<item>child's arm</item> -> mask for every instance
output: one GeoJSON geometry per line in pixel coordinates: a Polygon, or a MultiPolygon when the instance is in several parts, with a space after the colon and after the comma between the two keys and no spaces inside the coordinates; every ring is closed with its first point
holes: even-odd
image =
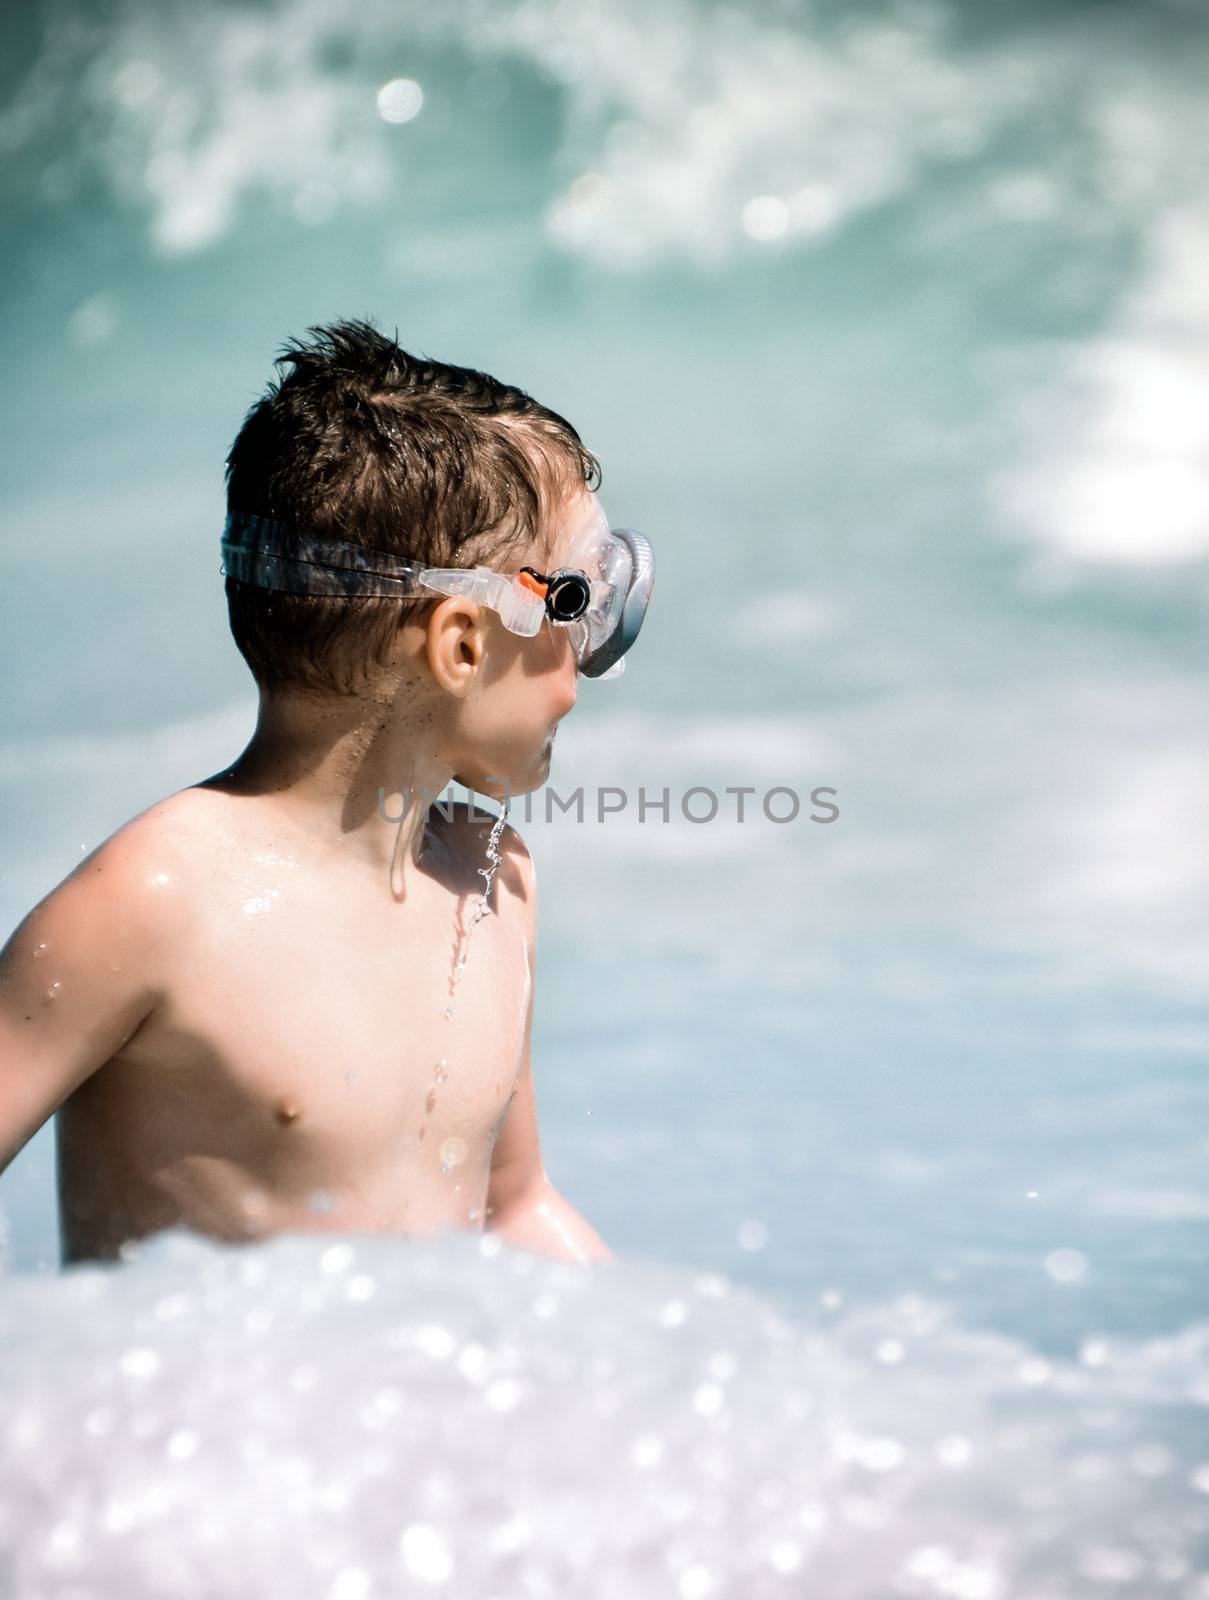
{"type": "MultiPolygon", "coordinates": [[[[535,985],[531,983],[525,1029],[524,1056],[516,1088],[494,1147],[487,1196],[486,1227],[521,1248],[586,1264],[590,1260],[611,1258],[612,1252],[579,1212],[557,1190],[546,1175],[540,1150],[531,1056],[535,985]]],[[[535,973],[536,935],[536,886],[531,860],[523,849],[517,852],[522,873],[531,974],[535,973]]]]}
{"type": "Polygon", "coordinates": [[[157,1002],[155,953],[163,938],[164,901],[171,898],[176,882],[162,861],[150,861],[139,833],[123,831],[103,844],[27,914],[0,951],[0,1172],[73,1091],[128,1041],[157,1002]]]}

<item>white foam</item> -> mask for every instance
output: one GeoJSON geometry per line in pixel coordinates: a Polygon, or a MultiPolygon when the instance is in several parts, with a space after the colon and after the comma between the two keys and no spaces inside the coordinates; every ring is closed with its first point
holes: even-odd
{"type": "MultiPolygon", "coordinates": [[[[830,23],[801,11],[624,0],[568,8],[561,0],[500,0],[489,8],[458,0],[435,7],[411,0],[284,0],[262,11],[177,4],[123,9],[109,26],[52,25],[42,55],[0,123],[6,146],[75,127],[112,191],[149,212],[152,240],[166,254],[196,253],[225,237],[250,199],[264,195],[304,222],[326,222],[344,205],[386,200],[393,170],[407,167],[412,134],[462,112],[457,97],[438,112],[424,98],[426,52],[458,51],[488,74],[514,63],[547,79],[558,91],[553,169],[569,176],[544,210],[547,239],[609,268],[628,270],[676,257],[715,264],[746,252],[810,246],[924,181],[932,167],[975,158],[1004,127],[1028,126],[1040,104],[1064,97],[1088,103],[1093,162],[1120,135],[1105,111],[1133,65],[1108,33],[1090,54],[1082,36],[1052,31],[1041,41],[970,50],[952,42],[943,5],[900,5],[892,18],[855,15],[830,23]],[[384,127],[376,111],[383,61],[409,61],[408,109],[423,102],[413,127],[384,127]],[[331,65],[329,49],[365,36],[376,44],[367,61],[331,65]]],[[[995,204],[1010,219],[1058,218],[1081,183],[1024,174],[998,186],[995,204]]]]}
{"type": "MultiPolygon", "coordinates": [[[[1104,335],[1066,349],[1058,370],[1026,403],[1026,454],[995,480],[995,495],[1001,517],[1036,543],[1041,558],[1035,571],[1039,581],[1061,585],[1075,568],[1088,563],[1135,570],[1178,568],[1209,554],[1209,333],[1209,208],[1182,198],[1177,187],[1147,231],[1142,276],[1121,303],[1104,335]]],[[[1174,118],[1168,136],[1200,149],[1209,127],[1203,116],[1186,125],[1174,118]]]]}
{"type": "Polygon", "coordinates": [[[250,1247],[223,1247],[179,1230],[147,1241],[131,1262],[3,1283],[0,1388],[0,1567],[16,1600],[83,1595],[303,1594],[341,1599],[428,1591],[455,1596],[763,1596],[907,1594],[1072,1600],[1101,1592],[1106,1568],[1118,1571],[1115,1594],[1155,1596],[1176,1566],[1192,1572],[1209,1507],[1195,1483],[1203,1464],[1188,1424],[1203,1398],[1208,1328],[1133,1347],[1096,1340],[1094,1361],[1044,1360],[1008,1339],[961,1331],[944,1305],[911,1294],[875,1311],[821,1310],[809,1326],[719,1277],[618,1258],[586,1270],[451,1233],[427,1241],[293,1236],[250,1247]]]}

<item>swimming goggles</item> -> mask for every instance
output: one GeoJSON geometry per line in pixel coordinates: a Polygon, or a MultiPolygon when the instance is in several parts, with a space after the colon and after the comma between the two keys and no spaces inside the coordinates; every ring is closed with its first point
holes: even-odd
{"type": "Polygon", "coordinates": [[[623,657],[638,636],[654,582],[654,558],[650,541],[636,530],[600,527],[585,535],[574,549],[579,565],[544,574],[529,565],[508,576],[485,567],[436,569],[394,554],[338,540],[323,539],[252,513],[232,511],[227,516],[221,541],[224,573],[242,582],[289,594],[358,597],[403,597],[424,588],[445,596],[462,596],[492,608],[511,632],[532,638],[545,621],[568,628],[581,674],[592,678],[614,677],[624,671],[623,657]]]}

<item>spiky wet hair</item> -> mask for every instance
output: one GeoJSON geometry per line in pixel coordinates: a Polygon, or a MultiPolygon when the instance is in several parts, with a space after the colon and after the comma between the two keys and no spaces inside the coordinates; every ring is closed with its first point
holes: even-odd
{"type": "MultiPolygon", "coordinates": [[[[433,566],[491,564],[546,540],[561,502],[577,486],[599,487],[601,467],[570,423],[523,392],[481,372],[410,354],[366,319],[309,327],[307,339],[290,339],[275,360],[278,376],[249,411],[226,458],[227,507],[260,514],[309,532],[406,555],[433,566]]],[[[420,615],[437,600],[285,595],[225,578],[231,633],[260,686],[342,694],[358,693],[375,663],[381,663],[400,622],[420,615]]]]}

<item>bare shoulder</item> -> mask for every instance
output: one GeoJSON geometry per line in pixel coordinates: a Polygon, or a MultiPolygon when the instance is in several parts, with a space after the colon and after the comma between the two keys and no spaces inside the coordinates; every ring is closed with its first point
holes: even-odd
{"type": "Polygon", "coordinates": [[[69,975],[75,992],[88,994],[84,979],[95,970],[125,975],[124,982],[158,990],[167,980],[191,926],[197,877],[185,831],[178,824],[174,795],[137,815],[100,843],[40,899],[22,919],[0,951],[0,982],[20,987],[26,977],[52,965],[64,986],[69,975]]]}
{"type": "Polygon", "coordinates": [[[163,939],[185,910],[184,904],[197,891],[199,876],[199,816],[188,790],[162,799],[123,824],[85,856],[35,909],[49,908],[52,902],[70,907],[72,916],[105,918],[109,938],[129,942],[141,934],[163,939]]]}
{"type": "MultiPolygon", "coordinates": [[[[522,836],[510,823],[504,823],[498,834],[499,863],[494,877],[492,897],[497,914],[503,912],[507,901],[515,914],[532,926],[536,918],[536,878],[533,860],[522,836]]],[[[492,832],[499,819],[496,814],[468,802],[453,802],[433,810],[433,817],[441,816],[444,836],[466,867],[468,878],[481,891],[483,881],[478,872],[490,865],[488,850],[492,832]]]]}
{"type": "Polygon", "coordinates": [[[212,865],[213,848],[221,839],[224,827],[221,798],[189,788],[163,798],[126,822],[80,863],[121,882],[128,890],[139,886],[156,898],[157,892],[171,886],[179,894],[196,887],[208,860],[212,865]]]}

